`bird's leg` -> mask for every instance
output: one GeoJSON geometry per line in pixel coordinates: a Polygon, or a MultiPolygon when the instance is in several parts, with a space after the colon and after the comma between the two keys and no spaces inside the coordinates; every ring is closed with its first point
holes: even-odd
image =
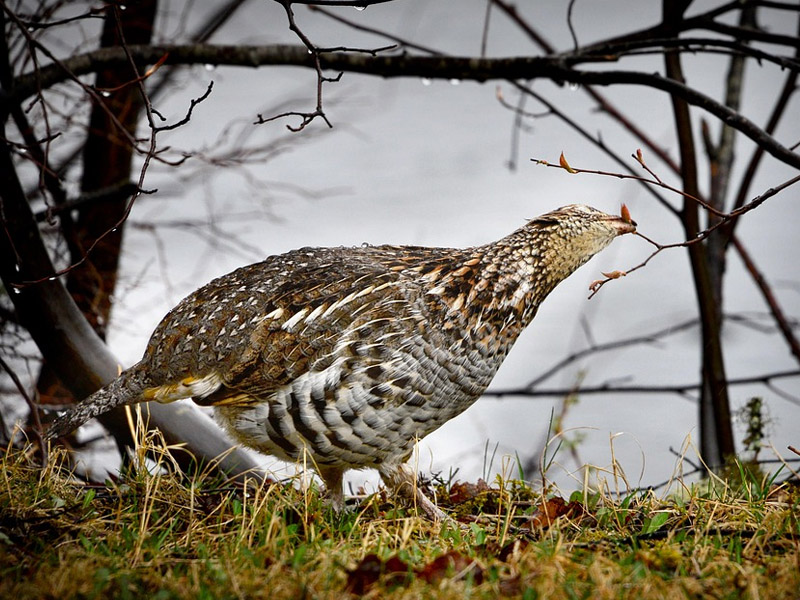
{"type": "Polygon", "coordinates": [[[333,509],[337,514],[342,512],[345,507],[343,488],[343,479],[344,469],[338,467],[328,466],[318,466],[316,470],[326,486],[326,501],[333,509]]]}
{"type": "Polygon", "coordinates": [[[424,494],[417,484],[417,479],[414,470],[404,462],[398,465],[383,465],[380,469],[381,477],[391,492],[399,495],[416,504],[428,518],[435,522],[449,520],[449,517],[428,498],[424,494]]]}

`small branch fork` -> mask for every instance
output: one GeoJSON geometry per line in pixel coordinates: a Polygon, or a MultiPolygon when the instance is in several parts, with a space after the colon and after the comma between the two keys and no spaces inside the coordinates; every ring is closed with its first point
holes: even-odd
{"type": "MultiPolygon", "coordinates": [[[[294,132],[299,132],[316,119],[321,118],[329,128],[334,127],[323,110],[323,84],[327,82],[338,82],[342,76],[342,71],[334,78],[326,77],[323,73],[320,58],[320,50],[302,31],[297,25],[292,7],[292,3],[299,3],[291,0],[276,0],[285,10],[289,25],[289,29],[294,32],[312,56],[317,79],[316,90],[316,108],[311,112],[288,111],[265,119],[260,113],[254,124],[262,124],[291,116],[301,117],[301,123],[297,126],[287,125],[287,129],[294,132]]],[[[356,6],[355,4],[342,2],[342,5],[356,6]]],[[[361,3],[357,6],[366,6],[361,3]]]]}
{"type": "Polygon", "coordinates": [[[338,83],[343,75],[343,70],[334,77],[326,77],[323,73],[323,69],[320,55],[327,53],[354,52],[367,54],[374,57],[383,51],[395,49],[395,44],[373,49],[341,47],[323,48],[317,47],[303,31],[298,26],[291,4],[298,4],[311,5],[308,7],[314,10],[316,6],[351,7],[364,10],[367,6],[393,1],[391,0],[344,0],[340,1],[332,0],[275,0],[283,7],[286,12],[289,28],[300,40],[312,57],[317,80],[316,85],[316,105],[313,111],[309,112],[295,111],[288,111],[269,117],[258,114],[254,124],[258,125],[289,117],[300,117],[301,121],[298,126],[286,125],[287,129],[293,132],[300,132],[317,118],[322,119],[329,128],[334,127],[323,109],[323,83],[338,83]]]}
{"type": "Polygon", "coordinates": [[[641,150],[637,150],[632,156],[650,176],[651,178],[633,175],[597,170],[575,168],[570,165],[562,153],[558,164],[539,159],[530,159],[537,164],[564,170],[571,174],[585,173],[622,179],[630,179],[654,186],[659,187],[681,195],[695,202],[717,217],[712,224],[700,232],[693,239],[669,244],[661,244],[651,239],[638,231],[634,234],[645,240],[656,248],[644,261],[626,271],[616,271],[606,274],[605,279],[597,280],[590,285],[590,299],[608,282],[619,278],[644,267],[658,254],[665,250],[680,247],[686,247],[706,239],[713,231],[734,221],[743,214],[760,206],[763,202],[796,183],[800,182],[800,175],[794,177],[777,186],[773,187],[732,211],[726,213],[715,208],[703,200],[667,184],[663,182],[645,162],[641,150]]]}

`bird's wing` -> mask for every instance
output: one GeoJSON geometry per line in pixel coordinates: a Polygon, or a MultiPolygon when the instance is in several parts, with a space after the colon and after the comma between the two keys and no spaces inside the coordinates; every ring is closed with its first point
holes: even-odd
{"type": "Polygon", "coordinates": [[[396,335],[411,324],[402,324],[403,319],[424,320],[424,316],[410,309],[408,281],[401,283],[401,269],[374,260],[368,252],[354,254],[333,249],[302,249],[236,271],[212,282],[188,297],[168,314],[153,334],[145,357],[149,362],[149,370],[157,384],[145,391],[145,398],[164,402],[189,397],[203,405],[242,404],[264,401],[276,390],[310,371],[323,371],[335,361],[359,357],[362,365],[380,362],[380,356],[364,361],[365,344],[374,344],[376,329],[387,335],[396,335]]]}

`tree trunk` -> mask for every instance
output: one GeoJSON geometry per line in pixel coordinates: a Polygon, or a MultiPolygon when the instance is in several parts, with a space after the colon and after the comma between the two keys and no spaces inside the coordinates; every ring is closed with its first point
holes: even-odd
{"type": "MultiPolygon", "coordinates": [[[[47,363],[72,396],[82,399],[114,379],[118,375],[119,364],[91,326],[62,283],[53,275],[55,271],[19,179],[11,154],[11,146],[5,141],[0,146],[0,277],[14,305],[19,322],[30,334],[47,363]]],[[[195,405],[155,405],[150,407],[150,425],[160,428],[168,445],[185,444],[194,453],[172,452],[176,460],[186,470],[196,466],[196,461],[215,464],[230,475],[257,474],[257,464],[250,455],[237,448],[231,449],[232,443],[195,405]]],[[[0,41],[0,84],[4,93],[0,98],[0,133],[4,140],[10,139],[5,131],[11,114],[18,115],[20,107],[10,99],[13,94],[13,79],[5,43],[0,41]]],[[[99,419],[118,441],[127,445],[133,444],[125,413],[121,410],[102,415],[99,419]]],[[[5,29],[4,11],[0,11],[0,24],[5,29]]],[[[33,155],[42,155],[34,148],[30,148],[33,155]]]]}
{"type": "MultiPolygon", "coordinates": [[[[80,309],[99,336],[104,340],[111,312],[113,294],[116,287],[124,224],[117,226],[123,218],[129,198],[122,196],[78,207],[76,220],[67,210],[60,214],[62,229],[68,244],[71,263],[77,265],[68,273],[67,288],[80,309]],[[88,249],[96,242],[90,254],[88,249]]],[[[101,92],[92,109],[83,155],[82,194],[89,194],[125,184],[131,179],[133,150],[130,140],[135,137],[137,124],[143,107],[143,100],[136,79],[136,72],[129,66],[102,70],[97,73],[95,87],[101,92]]],[[[151,43],[157,0],[140,0],[126,4],[125,11],[108,7],[101,39],[101,47],[151,43]]],[[[42,403],[65,404],[76,400],[44,361],[37,382],[38,395],[42,403]]]]}
{"type": "MultiPolygon", "coordinates": [[[[730,413],[727,381],[724,365],[721,334],[722,320],[722,308],[721,285],[724,263],[715,262],[706,242],[697,242],[688,247],[701,325],[701,384],[699,401],[700,445],[701,454],[708,467],[713,470],[721,467],[727,457],[735,454],[730,413]]],[[[681,175],[684,191],[697,198],[701,196],[698,181],[696,149],[688,105],[686,101],[673,95],[671,99],[675,121],[681,160],[681,175]]],[[[693,200],[685,198],[682,212],[682,222],[687,239],[694,239],[701,230],[698,204],[693,200]]],[[[663,7],[664,26],[668,30],[681,18],[691,1],[675,2],[665,0],[663,7]]],[[[665,56],[666,76],[677,81],[684,82],[680,54],[673,51],[666,51],[665,56]]]]}
{"type": "MultiPolygon", "coordinates": [[[[89,324],[61,282],[52,275],[54,271],[34,218],[15,171],[8,144],[1,144],[0,149],[0,205],[4,225],[0,238],[0,277],[14,304],[21,325],[27,329],[45,359],[75,397],[83,398],[114,379],[118,372],[118,362],[89,324]]],[[[194,405],[154,405],[150,409],[150,424],[161,430],[168,444],[186,444],[193,454],[173,453],[178,463],[187,471],[195,465],[195,459],[205,463],[215,461],[223,471],[235,475],[254,472],[258,465],[249,455],[236,448],[231,451],[232,442],[194,405]]],[[[102,424],[125,444],[133,445],[124,411],[113,411],[99,417],[102,424]]],[[[8,115],[0,112],[4,129],[8,115]]]]}

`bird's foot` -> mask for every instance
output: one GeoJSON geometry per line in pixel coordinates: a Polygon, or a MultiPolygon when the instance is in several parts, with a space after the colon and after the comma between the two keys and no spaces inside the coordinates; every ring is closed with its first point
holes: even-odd
{"type": "Polygon", "coordinates": [[[445,522],[443,521],[453,522],[452,518],[443,511],[432,501],[427,497],[419,487],[415,487],[415,500],[418,508],[421,509],[427,518],[434,522],[445,522]]]}
{"type": "Polygon", "coordinates": [[[415,472],[406,463],[389,467],[385,466],[380,469],[381,476],[389,489],[398,496],[406,499],[414,504],[430,520],[435,522],[454,521],[431,500],[425,494],[418,484],[415,472]]]}

